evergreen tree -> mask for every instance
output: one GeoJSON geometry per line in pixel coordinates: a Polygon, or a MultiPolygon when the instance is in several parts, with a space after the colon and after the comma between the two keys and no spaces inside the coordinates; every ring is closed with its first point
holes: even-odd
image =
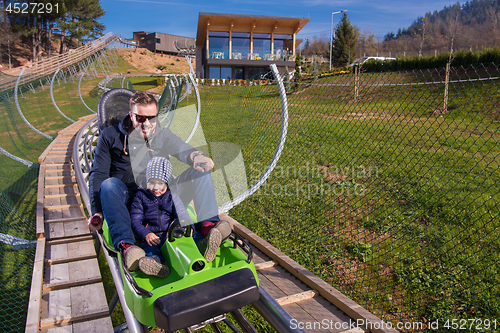
{"type": "Polygon", "coordinates": [[[79,41],[86,41],[95,39],[103,35],[102,31],[105,29],[105,26],[97,21],[105,13],[102,8],[98,0],[66,0],[64,3],[64,9],[65,11],[63,17],[56,21],[62,32],[60,53],[64,53],[65,37],[75,38],[79,41]]]}
{"type": "Polygon", "coordinates": [[[332,63],[337,67],[341,66],[345,66],[352,62],[356,58],[356,53],[357,37],[354,28],[351,24],[345,11],[341,20],[337,26],[336,30],[336,34],[333,45],[332,56],[332,63]]]}

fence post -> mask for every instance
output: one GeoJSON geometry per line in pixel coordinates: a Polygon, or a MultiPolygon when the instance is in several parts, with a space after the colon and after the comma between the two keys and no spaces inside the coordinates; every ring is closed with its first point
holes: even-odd
{"type": "Polygon", "coordinates": [[[448,108],[448,101],[449,83],[449,75],[450,67],[450,63],[449,61],[446,65],[446,73],[445,82],[444,101],[444,105],[442,114],[446,113],[448,108]]]}
{"type": "Polygon", "coordinates": [[[357,101],[359,96],[359,78],[360,70],[359,66],[354,66],[355,70],[355,88],[354,101],[357,101]]]}

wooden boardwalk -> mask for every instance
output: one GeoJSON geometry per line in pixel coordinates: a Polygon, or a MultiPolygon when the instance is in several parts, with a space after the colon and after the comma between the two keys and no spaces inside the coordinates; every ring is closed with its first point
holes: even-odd
{"type": "Polygon", "coordinates": [[[83,118],[60,133],[39,158],[40,163],[37,205],[37,245],[27,321],[26,332],[66,332],[70,333],[113,332],[113,329],[99,269],[92,236],[87,225],[85,214],[74,174],[71,158],[76,132],[93,116],[83,118]]]}

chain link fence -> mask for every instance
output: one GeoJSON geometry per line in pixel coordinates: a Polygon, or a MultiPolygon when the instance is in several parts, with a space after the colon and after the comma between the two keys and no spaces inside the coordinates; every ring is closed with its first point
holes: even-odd
{"type": "MultiPolygon", "coordinates": [[[[500,330],[500,284],[499,151],[500,94],[498,85],[499,67],[494,64],[473,67],[385,73],[360,73],[308,79],[297,82],[286,80],[289,114],[288,136],[280,161],[268,180],[257,192],[228,213],[311,271],[384,320],[390,321],[402,331],[448,331],[466,327],[470,331],[500,330]]],[[[272,85],[255,85],[261,81],[238,81],[206,80],[200,89],[202,96],[202,121],[207,141],[227,141],[236,143],[242,148],[248,184],[254,183],[267,166],[274,152],[281,125],[277,87],[272,85]]]]}
{"type": "MultiPolygon", "coordinates": [[[[276,168],[260,189],[228,213],[305,267],[384,320],[409,323],[400,331],[451,330],[452,320],[468,320],[467,329],[498,330],[500,314],[499,163],[499,68],[495,63],[473,67],[382,73],[361,73],[303,79],[299,82],[286,79],[289,117],[285,147],[276,168]]],[[[231,151],[232,156],[217,156],[215,174],[219,169],[224,189],[216,188],[221,204],[238,195],[257,181],[273,159],[282,129],[282,107],[277,87],[269,75],[268,80],[255,81],[200,80],[201,122],[193,144],[207,145],[214,158],[215,142],[229,142],[240,147],[231,151]],[[240,152],[244,162],[242,179],[227,173],[227,167],[240,152]]],[[[22,120],[11,95],[1,99],[0,112],[3,118],[0,145],[5,151],[33,164],[29,166],[0,153],[0,257],[2,261],[0,303],[0,330],[23,331],[32,270],[38,156],[51,141],[31,130],[22,120]]],[[[72,124],[53,108],[46,81],[21,89],[20,106],[29,122],[42,132],[56,137],[57,131],[72,124]]],[[[54,99],[63,114],[72,119],[91,113],[78,98],[78,75],[54,82],[54,99]]],[[[89,109],[96,110],[101,78],[89,74],[81,88],[89,109]]],[[[181,101],[175,117],[195,113],[196,99],[192,94],[181,101]]],[[[174,119],[171,130],[190,131],[178,127],[174,119]]]]}
{"type": "Polygon", "coordinates": [[[98,77],[100,69],[110,71],[111,65],[103,68],[102,63],[111,61],[115,53],[111,51],[100,51],[88,58],[50,75],[36,77],[31,73],[21,76],[19,86],[15,89],[18,76],[0,75],[0,128],[0,205],[0,332],[23,332],[25,327],[36,244],[36,213],[38,174],[39,169],[38,158],[61,130],[72,124],[72,120],[91,113],[83,103],[95,109],[99,98],[97,84],[103,79],[98,77]]]}

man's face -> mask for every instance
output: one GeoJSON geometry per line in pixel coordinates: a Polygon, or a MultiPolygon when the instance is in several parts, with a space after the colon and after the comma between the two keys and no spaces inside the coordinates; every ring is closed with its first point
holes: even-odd
{"type": "Polygon", "coordinates": [[[145,139],[151,136],[156,125],[157,117],[157,106],[154,104],[144,105],[140,105],[136,104],[129,113],[131,118],[134,129],[139,130],[140,128],[142,134],[145,139]]]}

